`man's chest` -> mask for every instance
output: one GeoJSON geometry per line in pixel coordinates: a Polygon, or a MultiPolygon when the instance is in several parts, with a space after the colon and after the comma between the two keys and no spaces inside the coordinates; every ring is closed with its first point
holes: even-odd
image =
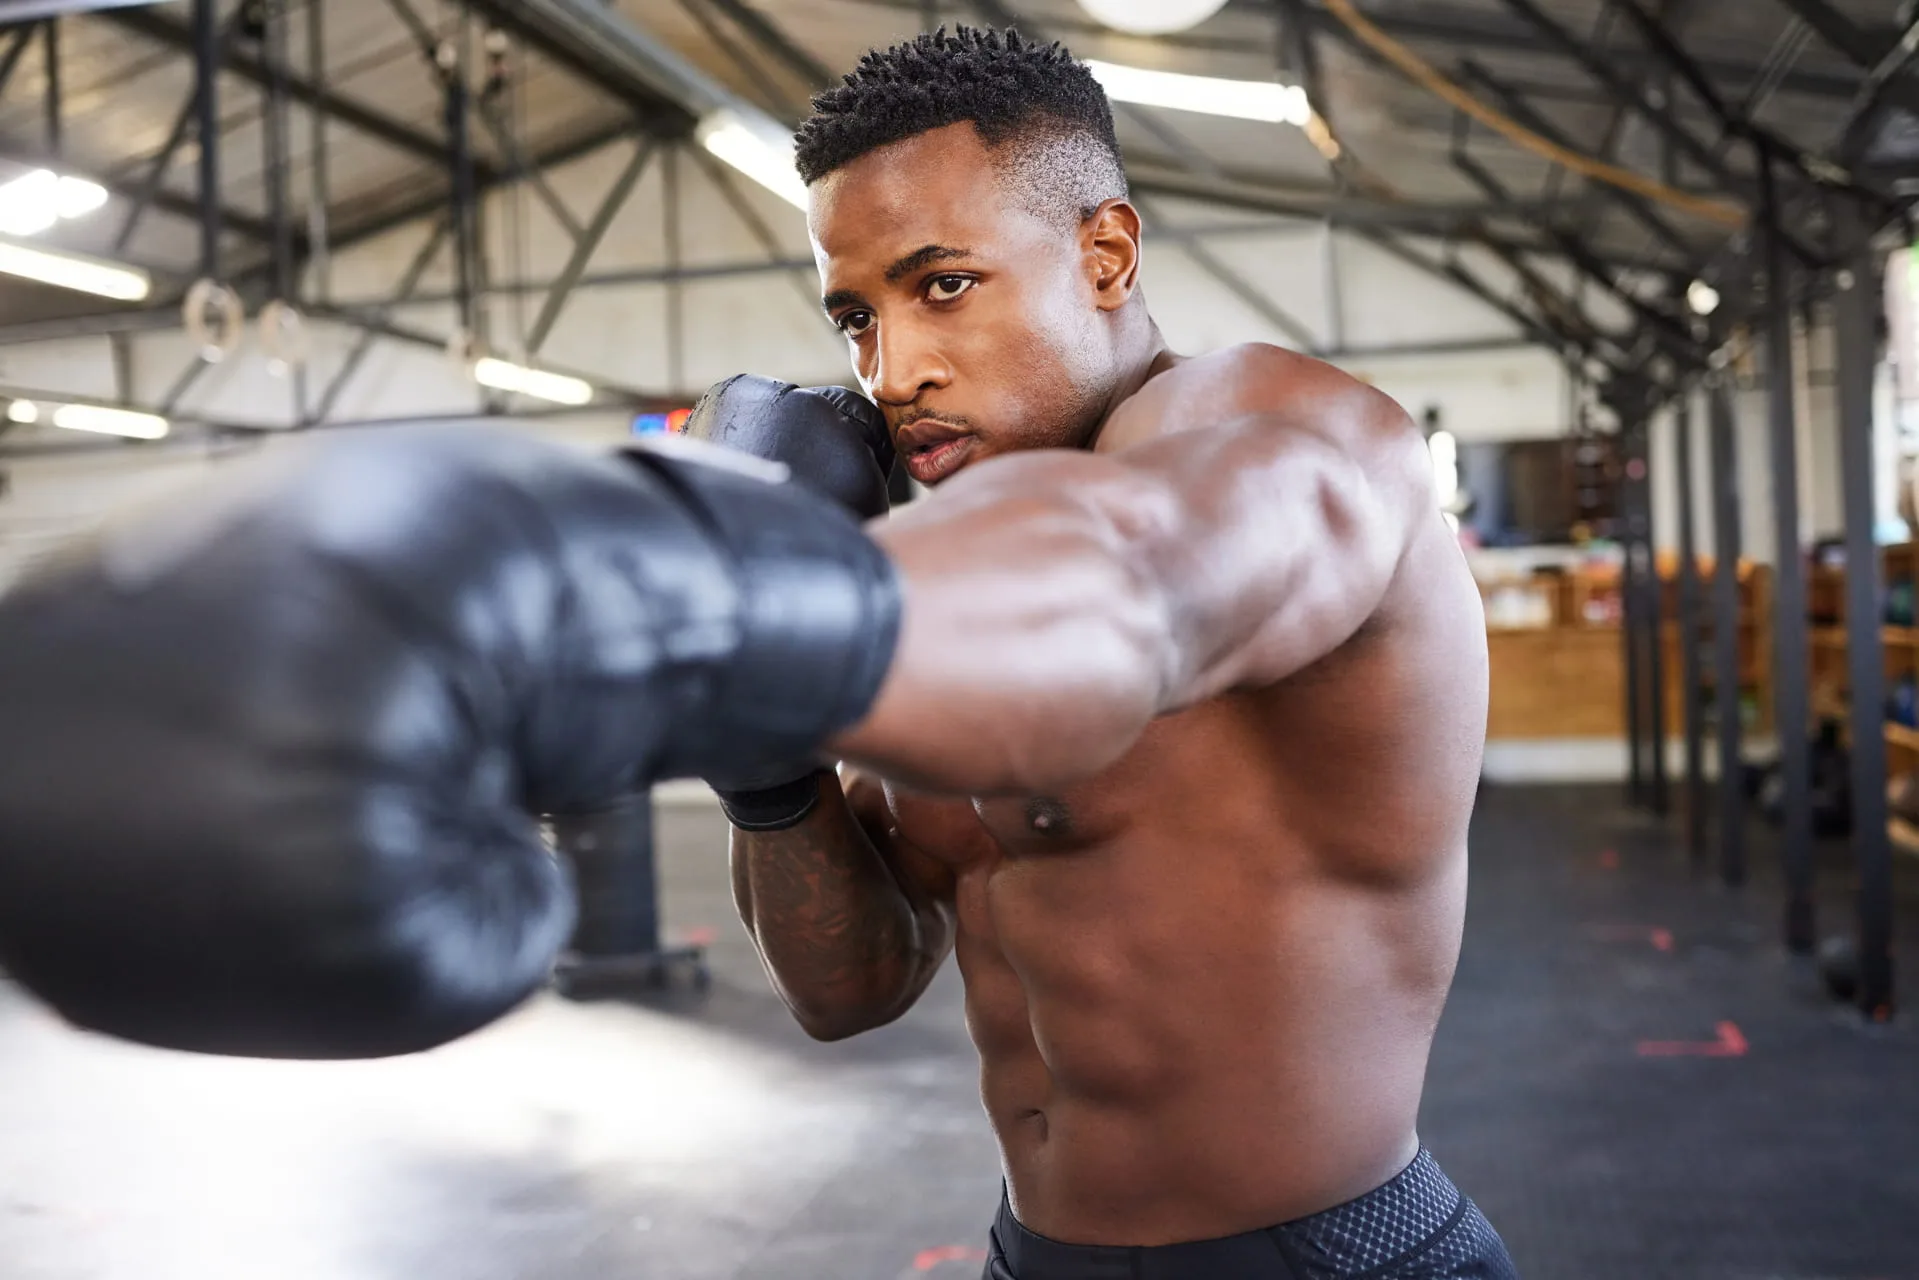
{"type": "Polygon", "coordinates": [[[1234,785],[1234,775],[1252,766],[1256,771],[1270,767],[1268,754],[1248,739],[1246,715],[1233,699],[1222,699],[1155,723],[1125,757],[1092,779],[1056,794],[962,798],[924,796],[887,785],[886,794],[891,823],[899,836],[929,856],[961,871],[989,862],[1080,853],[1120,842],[1135,830],[1188,825],[1211,804],[1206,797],[1234,785]]]}

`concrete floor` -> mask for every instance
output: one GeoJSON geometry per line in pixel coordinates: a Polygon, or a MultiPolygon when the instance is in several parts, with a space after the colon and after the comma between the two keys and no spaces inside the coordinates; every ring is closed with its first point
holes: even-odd
{"type": "MultiPolygon", "coordinates": [[[[714,990],[643,1007],[538,1002],[500,1027],[432,1055],[389,1063],[315,1066],[198,1060],[104,1042],[69,1032],[0,983],[0,1280],[882,1280],[978,1276],[977,1250],[998,1197],[998,1162],[975,1095],[975,1068],[951,968],[902,1024],[839,1046],[810,1043],[773,1000],[727,900],[721,819],[710,807],[667,806],[658,824],[670,934],[713,930],[714,990]]],[[[1919,1125],[1919,1042],[1903,1029],[1868,1037],[1822,1005],[1766,940],[1775,900],[1762,882],[1735,898],[1688,879],[1665,836],[1619,814],[1613,793],[1489,792],[1476,831],[1474,905],[1460,981],[1434,1056],[1425,1138],[1507,1237],[1528,1280],[1919,1277],[1919,1125]],[[1739,1058],[1640,1056],[1644,1039],[1710,1041],[1723,1020],[1738,1019],[1751,1052],[1739,1058]]]]}
{"type": "Polygon", "coordinates": [[[975,1064],[960,1021],[958,980],[950,970],[903,1023],[848,1045],[817,1046],[776,1003],[732,909],[725,880],[724,822],[713,807],[663,808],[658,825],[670,935],[712,933],[713,992],[644,1008],[543,999],[494,1029],[428,1056],[367,1065],[270,1064],[199,1059],[116,1044],[71,1032],[0,982],[0,1280],[539,1280],[590,1276],[638,1280],[794,1280],[807,1277],[977,1276],[979,1263],[935,1262],[924,1251],[977,1246],[998,1200],[998,1160],[977,1101],[975,1064]]]}

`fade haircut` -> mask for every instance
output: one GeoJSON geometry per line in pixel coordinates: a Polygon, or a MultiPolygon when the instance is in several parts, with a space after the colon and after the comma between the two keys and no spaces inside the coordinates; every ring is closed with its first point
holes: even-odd
{"type": "Polygon", "coordinates": [[[795,161],[807,186],[877,149],[948,125],[971,123],[1023,205],[1037,216],[1075,228],[1108,200],[1127,197],[1128,188],[1110,103],[1094,75],[1059,43],[1037,44],[1010,28],[1003,32],[958,26],[867,54],[842,84],[814,98],[814,114],[798,131],[795,161]]]}

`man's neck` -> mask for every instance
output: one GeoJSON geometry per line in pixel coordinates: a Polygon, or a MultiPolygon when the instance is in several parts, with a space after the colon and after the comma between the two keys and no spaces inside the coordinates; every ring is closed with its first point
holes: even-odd
{"type": "Polygon", "coordinates": [[[1150,380],[1181,362],[1182,358],[1170,350],[1156,323],[1142,311],[1126,342],[1127,351],[1121,362],[1122,374],[1101,415],[1101,426],[1123,404],[1139,392],[1150,380]]]}

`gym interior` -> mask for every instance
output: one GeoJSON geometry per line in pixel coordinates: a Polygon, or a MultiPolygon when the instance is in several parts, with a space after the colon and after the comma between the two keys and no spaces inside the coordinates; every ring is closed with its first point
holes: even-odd
{"type": "MultiPolygon", "coordinates": [[[[745,369],[802,385],[853,385],[845,338],[824,320],[791,132],[865,51],[961,22],[1066,42],[1108,89],[1145,238],[1142,286],[1173,349],[1190,354],[1261,341],[1326,360],[1393,397],[1426,434],[1437,495],[1481,586],[1492,678],[1463,953],[1428,1069],[1419,1136],[1482,1208],[1533,1280],[1860,1280],[1919,1276],[1919,1046],[1900,956],[1919,938],[1919,270],[1909,218],[1919,187],[1919,6],[1905,0],[4,0],[0,36],[0,589],[131,503],[185,502],[218,469],[325,434],[482,419],[589,451],[677,431],[705,387],[745,369]]],[[[1003,1177],[953,966],[892,1026],[817,1044],[781,1005],[733,906],[724,815],[703,783],[670,782],[618,812],[548,828],[581,884],[580,928],[549,989],[501,1024],[431,1054],[365,1063],[276,1063],[164,1053],[82,1033],[0,981],[0,1278],[130,1280],[272,1275],[288,1280],[898,1280],[979,1275],[1003,1177]]],[[[896,502],[928,498],[896,474],[896,502]]]]}

